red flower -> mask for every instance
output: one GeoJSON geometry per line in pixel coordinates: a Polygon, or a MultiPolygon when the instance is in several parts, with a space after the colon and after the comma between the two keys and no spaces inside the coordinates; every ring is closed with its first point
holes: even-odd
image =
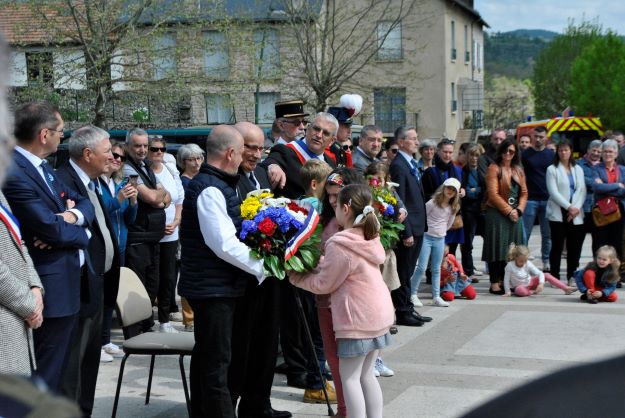
{"type": "Polygon", "coordinates": [[[272,249],[272,245],[270,240],[266,238],[261,241],[260,246],[264,251],[268,252],[272,249]]]}
{"type": "Polygon", "coordinates": [[[259,231],[267,236],[271,237],[274,233],[277,227],[277,225],[269,218],[264,218],[258,225],[258,229],[259,231]]]}
{"type": "Polygon", "coordinates": [[[292,201],[288,205],[288,209],[289,209],[295,212],[299,212],[305,214],[303,215],[308,215],[308,211],[304,208],[292,201]]]}
{"type": "Polygon", "coordinates": [[[370,178],[369,181],[369,185],[375,187],[379,186],[379,180],[376,178],[370,178]]]}

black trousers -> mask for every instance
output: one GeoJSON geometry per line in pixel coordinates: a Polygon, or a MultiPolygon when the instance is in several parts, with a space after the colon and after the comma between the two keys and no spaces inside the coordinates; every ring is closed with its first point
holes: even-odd
{"type": "Polygon", "coordinates": [[[608,225],[600,227],[595,225],[594,227],[593,240],[593,247],[599,248],[604,245],[609,245],[614,247],[617,253],[619,260],[623,260],[623,253],[622,249],[623,239],[623,230],[625,222],[623,210],[621,210],[621,219],[608,225]]]}
{"type": "MultiPolygon", "coordinates": [[[[136,273],[144,285],[152,303],[154,304],[158,294],[159,284],[159,263],[160,259],[159,255],[160,243],[140,243],[136,244],[129,244],[126,249],[126,266],[136,273]]],[[[154,325],[154,321],[151,317],[142,322],[142,330],[147,331],[154,325]]]]}
{"type": "Polygon", "coordinates": [[[175,293],[171,293],[174,291],[177,279],[176,255],[178,244],[178,240],[170,242],[161,242],[159,245],[159,280],[157,296],[158,316],[159,323],[164,323],[169,322],[169,316],[172,299],[175,299],[175,293]]]}
{"type": "Polygon", "coordinates": [[[410,281],[412,276],[415,271],[423,240],[423,236],[415,236],[413,245],[409,247],[404,246],[401,240],[395,251],[397,262],[397,269],[400,283],[400,287],[391,292],[392,299],[396,312],[410,312],[415,308],[410,300],[411,292],[411,286],[410,281]]]}
{"type": "Polygon", "coordinates": [[[503,261],[498,261],[488,262],[489,276],[490,282],[491,284],[498,283],[503,283],[504,276],[505,272],[505,267],[507,263],[504,259],[503,261]]]}
{"type": "Polygon", "coordinates": [[[472,252],[473,250],[473,241],[475,237],[478,225],[480,214],[479,212],[473,212],[467,211],[463,213],[464,243],[460,245],[463,270],[467,276],[473,276],[475,269],[472,252]]]}
{"type": "Polygon", "coordinates": [[[187,299],[194,312],[194,328],[195,344],[192,355],[190,369],[190,384],[192,411],[192,418],[203,418],[207,417],[222,418],[234,418],[234,410],[228,384],[228,371],[231,361],[231,347],[234,315],[237,298],[187,299]]]}
{"type": "Polygon", "coordinates": [[[51,391],[55,393],[59,390],[63,373],[67,365],[70,355],[71,343],[77,328],[78,320],[78,314],[62,317],[45,317],[42,326],[33,331],[33,339],[35,354],[37,365],[37,373],[46,383],[51,391]]]}
{"type": "Polygon", "coordinates": [[[89,316],[79,315],[77,331],[71,343],[68,362],[62,379],[61,392],[67,397],[76,401],[85,416],[91,416],[93,408],[98,373],[99,369],[102,334],[103,305],[100,299],[100,308],[96,310],[94,314],[89,316]]]}
{"type": "Polygon", "coordinates": [[[550,221],[551,239],[552,245],[550,255],[550,261],[551,273],[555,278],[560,279],[560,274],[562,251],[566,239],[567,259],[567,267],[566,280],[571,279],[578,267],[585,235],[585,227],[583,224],[575,225],[571,222],[558,222],[550,221]]]}
{"type": "Polygon", "coordinates": [[[228,383],[233,404],[241,397],[241,405],[245,405],[246,411],[260,411],[270,406],[270,398],[275,366],[277,358],[280,311],[279,306],[279,284],[276,278],[270,277],[265,280],[259,285],[257,281],[250,279],[244,296],[237,301],[234,316],[234,326],[232,336],[232,360],[229,372],[228,383]]]}

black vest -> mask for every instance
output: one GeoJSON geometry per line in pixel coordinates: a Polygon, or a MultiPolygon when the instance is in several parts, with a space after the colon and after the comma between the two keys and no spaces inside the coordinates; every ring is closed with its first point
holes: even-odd
{"type": "MultiPolygon", "coordinates": [[[[163,238],[166,224],[166,217],[164,208],[156,208],[138,199],[138,210],[135,222],[128,225],[127,244],[138,243],[157,243],[163,238]]],[[[135,162],[131,158],[127,158],[126,163],[133,167],[140,176],[145,186],[151,189],[156,189],[157,182],[154,172],[146,165],[144,170],[135,162]]]]}
{"type": "Polygon", "coordinates": [[[230,174],[207,164],[203,164],[199,172],[189,183],[185,192],[180,229],[181,255],[181,267],[178,291],[180,295],[190,299],[201,299],[209,297],[235,297],[243,295],[248,280],[255,280],[252,276],[217,256],[205,243],[200,227],[200,222],[207,223],[216,222],[212,219],[198,219],[197,201],[202,191],[209,187],[215,187],[225,196],[227,212],[233,223],[238,234],[241,229],[242,219],[240,213],[240,200],[236,193],[236,186],[239,179],[238,174],[230,174]]]}

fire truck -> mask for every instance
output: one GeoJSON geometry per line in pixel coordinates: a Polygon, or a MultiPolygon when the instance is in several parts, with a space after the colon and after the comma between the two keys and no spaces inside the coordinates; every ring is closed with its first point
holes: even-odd
{"type": "Polygon", "coordinates": [[[584,117],[580,116],[565,116],[543,120],[526,122],[518,125],[516,131],[517,142],[521,136],[528,135],[534,142],[534,127],[543,126],[547,129],[548,143],[557,143],[561,140],[566,138],[573,144],[573,157],[578,158],[585,153],[588,145],[592,140],[599,139],[604,135],[604,129],[599,117],[588,116],[584,117]]]}

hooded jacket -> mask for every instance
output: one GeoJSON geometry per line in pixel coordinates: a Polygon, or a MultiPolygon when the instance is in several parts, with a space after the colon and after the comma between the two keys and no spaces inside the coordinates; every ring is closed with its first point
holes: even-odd
{"type": "Polygon", "coordinates": [[[290,275],[291,282],[296,286],[317,294],[330,294],[330,304],[334,329],[337,338],[363,339],[379,337],[387,333],[394,320],[394,311],[390,293],[383,280],[379,266],[384,263],[385,253],[378,237],[368,241],[364,239],[362,228],[353,228],[335,233],[327,242],[324,256],[315,270],[306,275],[294,273],[290,275]]]}

